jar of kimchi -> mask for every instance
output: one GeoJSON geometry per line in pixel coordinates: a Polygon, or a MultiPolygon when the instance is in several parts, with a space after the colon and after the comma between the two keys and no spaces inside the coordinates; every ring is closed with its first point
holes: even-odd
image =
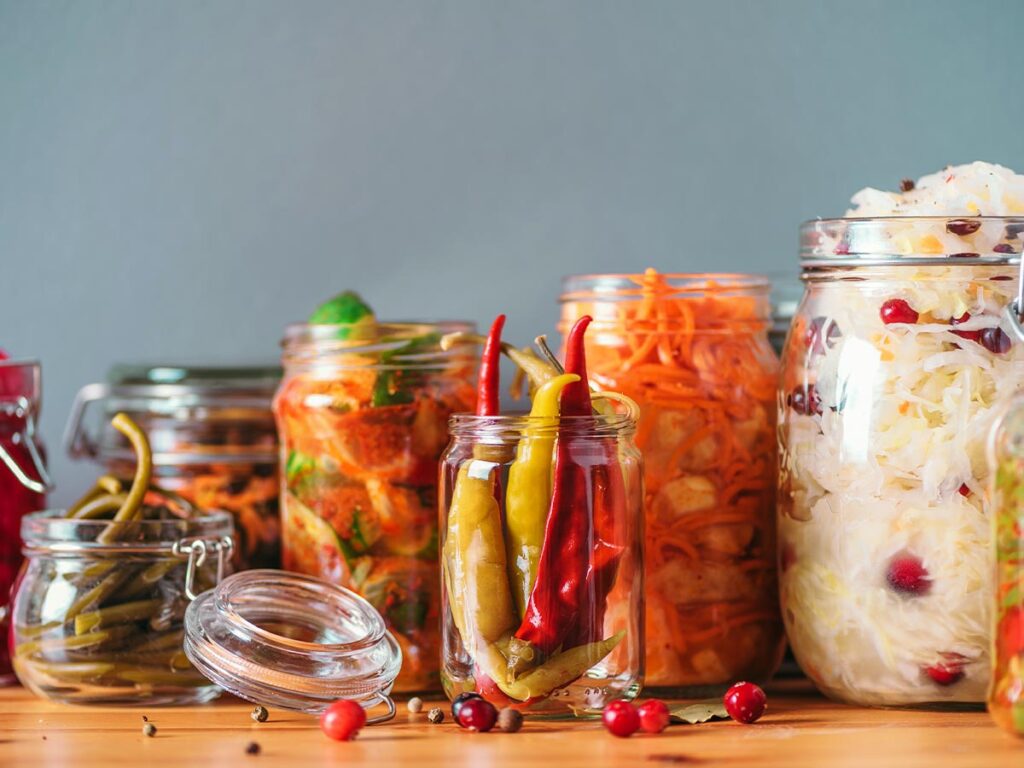
{"type": "Polygon", "coordinates": [[[203,510],[225,510],[235,518],[236,541],[233,556],[235,569],[278,567],[280,560],[280,530],[278,505],[277,438],[271,403],[282,372],[274,367],[135,366],[122,364],[111,369],[107,382],[87,385],[78,392],[64,436],[65,449],[71,457],[93,459],[118,479],[131,479],[135,464],[133,450],[123,435],[109,425],[112,415],[124,411],[147,433],[153,450],[153,484],[167,491],[178,493],[203,510]],[[99,405],[98,423],[92,423],[89,411],[92,404],[99,405]]]}
{"type": "Polygon", "coordinates": [[[777,595],[774,513],[776,466],[774,402],[778,362],[767,337],[770,323],[769,283],[766,278],[728,274],[661,274],[649,269],[644,274],[590,275],[566,278],[561,296],[563,333],[579,316],[594,316],[587,348],[591,377],[602,389],[615,390],[636,400],[641,410],[636,440],[645,463],[646,685],[684,696],[716,695],[738,679],[765,681],[780,663],[784,642],[777,595]]]}
{"type": "Polygon", "coordinates": [[[41,373],[38,361],[9,360],[4,352],[0,351],[0,686],[15,682],[6,639],[10,617],[8,599],[23,560],[20,530],[23,516],[45,507],[45,493],[51,486],[45,465],[45,450],[36,431],[41,399],[41,373]]]}
{"type": "MultiPolygon", "coordinates": [[[[1024,737],[1024,395],[1017,395],[1009,404],[993,428],[989,444],[990,496],[994,528],[994,552],[996,564],[996,583],[993,592],[993,660],[987,700],[988,710],[995,721],[1005,730],[1015,735],[1024,737]]],[[[1016,329],[1020,329],[1019,318],[1011,322],[1016,329]]],[[[1024,341],[1024,333],[1020,333],[1017,341],[1024,341]]]]}
{"type": "Polygon", "coordinates": [[[424,691],[439,689],[440,616],[437,495],[439,458],[447,442],[449,415],[469,409],[474,401],[474,350],[461,345],[444,352],[439,345],[442,335],[475,328],[469,323],[387,323],[374,321],[348,324],[296,324],[288,327],[282,344],[285,374],[274,403],[281,444],[283,566],[288,570],[309,574],[354,590],[367,599],[380,613],[401,646],[404,662],[394,690],[401,692],[424,691]]]}

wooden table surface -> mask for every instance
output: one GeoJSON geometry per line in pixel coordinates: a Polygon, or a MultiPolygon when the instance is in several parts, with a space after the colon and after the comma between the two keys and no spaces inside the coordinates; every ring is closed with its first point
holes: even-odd
{"type": "Polygon", "coordinates": [[[528,722],[518,734],[465,732],[449,721],[439,726],[427,723],[425,713],[414,717],[400,704],[398,717],[388,725],[367,727],[354,743],[331,742],[321,734],[313,717],[273,709],[267,723],[257,724],[248,717],[253,705],[229,697],[211,705],[187,708],[121,708],[60,705],[40,700],[20,688],[0,689],[0,767],[19,766],[217,766],[351,765],[489,768],[493,766],[583,768],[610,764],[636,767],[644,765],[757,766],[785,768],[812,766],[872,768],[1005,767],[1024,766],[1024,739],[1016,739],[997,730],[984,712],[940,712],[862,709],[834,704],[801,687],[787,691],[769,690],[769,709],[761,722],[749,727],[729,721],[672,727],[660,736],[611,737],[594,721],[528,722]],[[142,734],[142,714],[159,728],[152,739],[142,734]],[[246,746],[255,740],[262,749],[258,756],[246,755],[246,746]]]}

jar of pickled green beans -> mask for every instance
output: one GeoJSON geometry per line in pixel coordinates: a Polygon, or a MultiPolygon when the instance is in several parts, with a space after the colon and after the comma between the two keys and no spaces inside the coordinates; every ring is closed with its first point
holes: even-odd
{"type": "Polygon", "coordinates": [[[233,530],[232,516],[224,511],[180,517],[169,496],[165,505],[146,503],[141,518],[123,523],[86,517],[68,518],[63,510],[34,513],[24,518],[21,530],[26,561],[14,596],[11,651],[18,680],[37,695],[66,703],[115,703],[186,704],[206,702],[220,694],[220,688],[194,669],[183,651],[183,617],[190,600],[219,581],[231,557],[233,530]]]}

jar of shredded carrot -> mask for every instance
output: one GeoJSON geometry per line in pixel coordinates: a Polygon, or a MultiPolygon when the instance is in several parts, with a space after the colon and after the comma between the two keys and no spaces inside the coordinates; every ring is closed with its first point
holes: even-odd
{"type": "Polygon", "coordinates": [[[680,696],[713,695],[739,679],[763,681],[776,672],[785,643],[778,602],[774,527],[776,474],[775,399],[779,362],[767,339],[770,322],[769,281],[762,277],[733,274],[661,274],[649,268],[645,273],[569,276],[563,286],[561,328],[563,333],[583,314],[594,316],[586,348],[592,382],[635,399],[642,410],[636,440],[645,462],[646,684],[680,696]]]}

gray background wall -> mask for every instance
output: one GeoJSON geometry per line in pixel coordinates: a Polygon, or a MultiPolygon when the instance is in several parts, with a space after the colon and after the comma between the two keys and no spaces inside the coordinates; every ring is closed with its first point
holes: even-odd
{"type": "Polygon", "coordinates": [[[250,361],[275,359],[281,328],[345,286],[361,289],[384,317],[462,316],[486,323],[498,309],[510,312],[510,335],[525,339],[554,325],[560,276],[581,271],[733,269],[770,272],[795,269],[796,225],[806,217],[841,214],[851,193],[864,185],[889,186],[951,163],[984,158],[1024,170],[1024,98],[1020,68],[1024,2],[800,2],[598,2],[430,2],[100,1],[0,0],[0,347],[43,359],[46,383],[44,426],[59,481],[58,503],[78,495],[93,469],[71,466],[56,450],[68,403],[80,384],[101,378],[112,361],[250,361]]]}

